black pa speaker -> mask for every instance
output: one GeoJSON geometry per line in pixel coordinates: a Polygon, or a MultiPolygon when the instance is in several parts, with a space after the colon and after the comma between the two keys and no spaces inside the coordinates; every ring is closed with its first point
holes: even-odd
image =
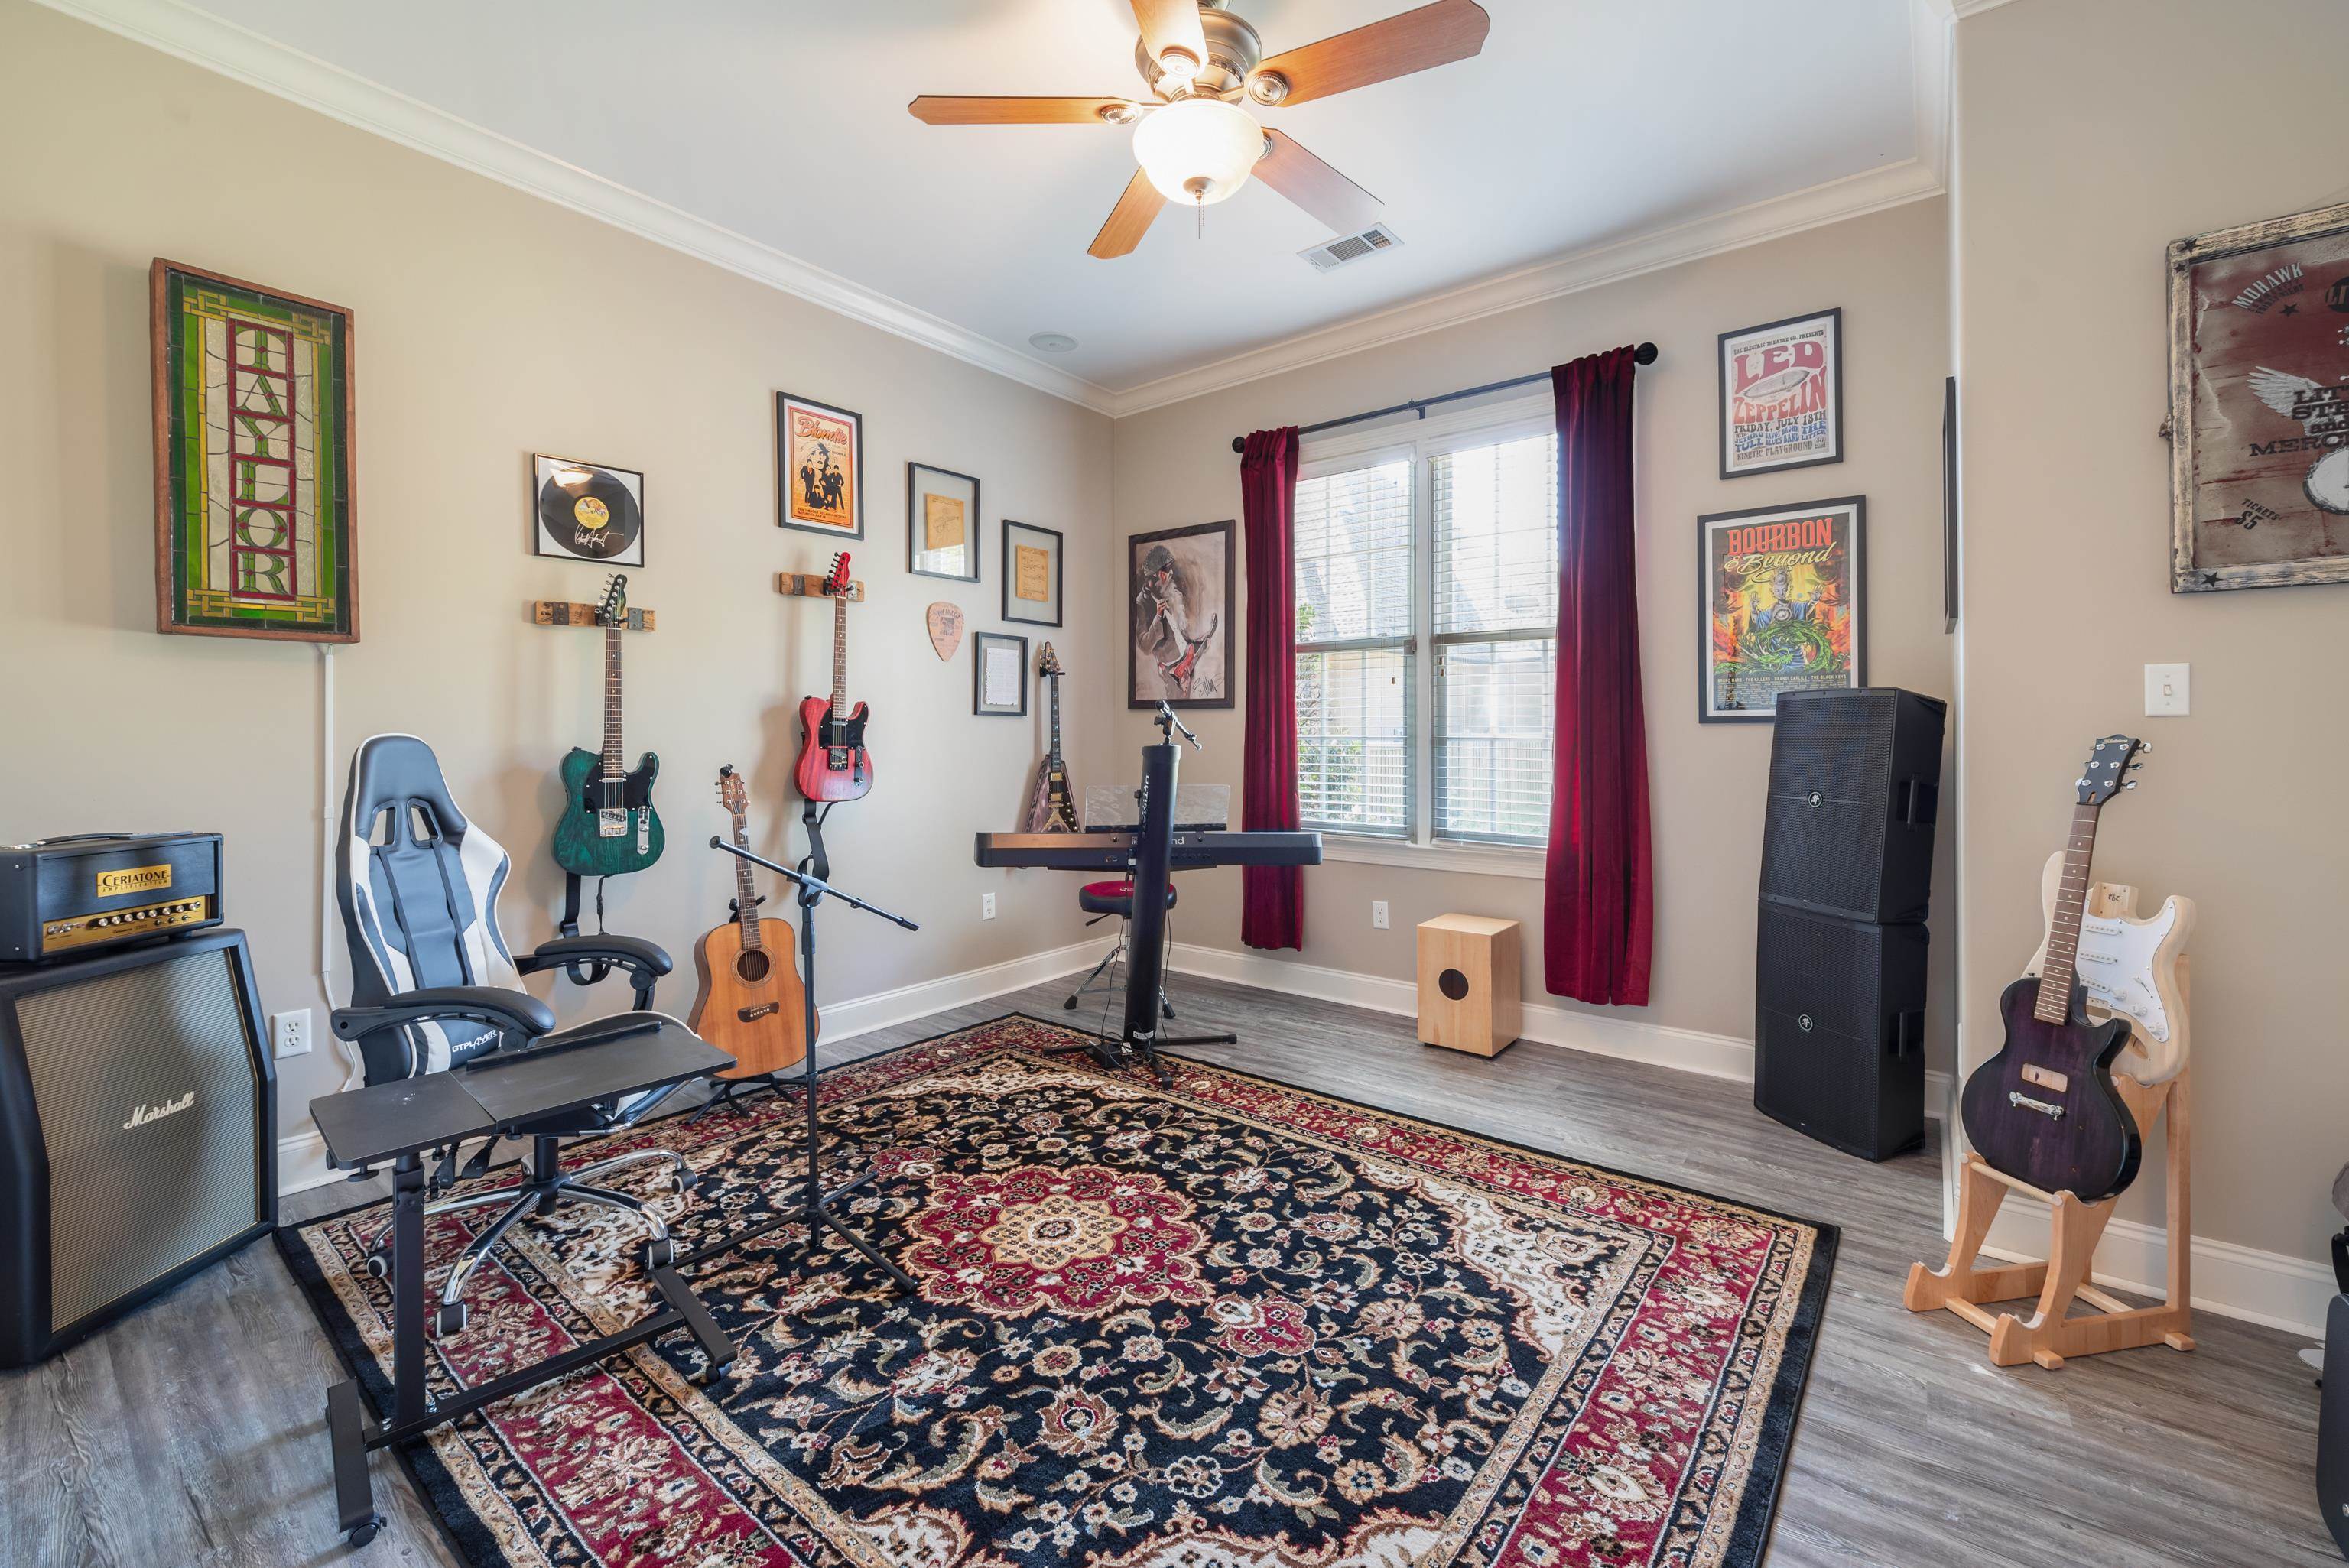
{"type": "Polygon", "coordinates": [[[1846,921],[1764,902],[1758,914],[1755,1105],[1764,1113],[1847,1153],[1879,1161],[1918,1145],[1923,1139],[1925,1074],[1923,1043],[1927,936],[1924,926],[1846,921]]]}
{"type": "Polygon", "coordinates": [[[243,933],[221,930],[39,968],[0,969],[0,1368],[38,1361],[269,1230],[275,1223],[276,1160],[274,1070],[243,933]]]}
{"type": "Polygon", "coordinates": [[[2343,1555],[2349,1558],[2349,1295],[2335,1295],[2327,1314],[2316,1465],[2316,1493],[2326,1525],[2343,1555]]]}
{"type": "Polygon", "coordinates": [[[1927,919],[1946,704],[1898,687],[1867,688],[1785,694],[1777,702],[1762,858],[1761,897],[1771,903],[1852,920],[1895,923],[1927,919]]]}

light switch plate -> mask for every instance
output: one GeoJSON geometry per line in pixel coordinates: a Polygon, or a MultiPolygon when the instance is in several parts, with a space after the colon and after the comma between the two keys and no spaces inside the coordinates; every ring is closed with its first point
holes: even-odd
{"type": "Polygon", "coordinates": [[[2148,716],[2170,717],[2186,716],[2189,713],[2189,664],[2145,665],[2145,713],[2148,716]]]}

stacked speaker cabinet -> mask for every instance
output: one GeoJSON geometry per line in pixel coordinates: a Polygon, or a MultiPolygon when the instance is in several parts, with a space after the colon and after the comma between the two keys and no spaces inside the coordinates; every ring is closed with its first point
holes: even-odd
{"type": "Polygon", "coordinates": [[[1927,920],[1946,705],[1937,700],[1894,687],[1789,694],[1778,699],[1763,848],[1757,943],[1755,1104],[1764,1113],[1847,1152],[1879,1161],[1911,1148],[1923,1138],[1927,920]]]}
{"type": "Polygon", "coordinates": [[[270,1229],[275,1220],[274,1078],[243,934],[224,929],[46,966],[0,966],[0,1368],[35,1363],[270,1229]]]}

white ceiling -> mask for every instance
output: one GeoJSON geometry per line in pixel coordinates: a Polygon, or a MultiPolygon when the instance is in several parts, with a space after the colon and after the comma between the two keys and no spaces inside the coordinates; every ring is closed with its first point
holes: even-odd
{"type": "MultiPolygon", "coordinates": [[[[1295,254],[1330,234],[1260,183],[1208,210],[1204,237],[1171,210],[1132,257],[1097,262],[1084,251],[1132,171],[1129,131],[1109,127],[931,128],[904,107],[916,93],[1138,94],[1128,0],[202,0],[203,12],[618,186],[871,292],[1092,384],[1073,395],[1112,405],[1149,383],[1418,299],[1856,176],[1937,161],[1938,62],[1928,0],[1485,0],[1493,28],[1480,57],[1264,117],[1381,197],[1403,248],[1325,276],[1295,254]],[[1076,352],[1047,356],[1027,348],[1031,333],[1073,335],[1076,352]]],[[[1407,8],[1413,0],[1235,0],[1275,52],[1407,8]]],[[[155,24],[155,0],[62,0],[135,36],[178,31],[180,53],[200,15],[155,24]]],[[[275,86],[244,38],[239,74],[275,86]]],[[[982,343],[966,356],[1006,360],[982,343]]]]}

